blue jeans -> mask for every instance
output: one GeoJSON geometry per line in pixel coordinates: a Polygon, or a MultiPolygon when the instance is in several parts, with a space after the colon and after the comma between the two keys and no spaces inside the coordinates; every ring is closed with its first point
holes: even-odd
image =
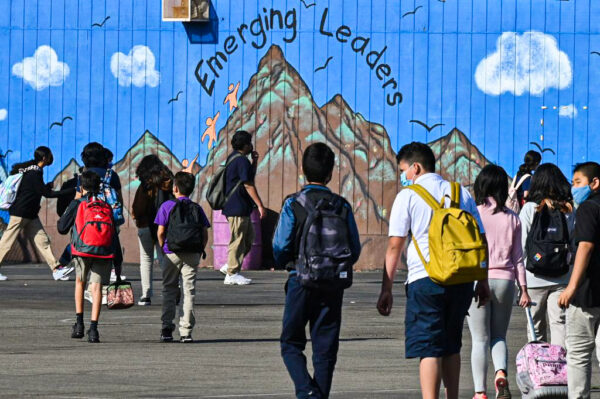
{"type": "Polygon", "coordinates": [[[343,294],[343,290],[339,289],[324,291],[317,291],[304,288],[299,282],[295,275],[291,275],[286,284],[286,299],[283,320],[283,327],[280,340],[282,357],[295,386],[297,399],[314,398],[328,398],[331,386],[339,345],[339,340],[343,294]],[[307,341],[304,327],[309,323],[313,354],[314,377],[311,377],[307,369],[306,358],[303,353],[307,341]]]}

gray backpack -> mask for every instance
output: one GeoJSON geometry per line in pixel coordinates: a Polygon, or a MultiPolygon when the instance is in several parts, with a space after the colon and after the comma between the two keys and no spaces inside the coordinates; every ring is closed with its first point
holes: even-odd
{"type": "Polygon", "coordinates": [[[222,210],[233,193],[235,193],[242,183],[239,180],[229,193],[226,192],[226,169],[233,160],[244,155],[236,153],[224,164],[219,167],[209,183],[206,195],[206,199],[213,210],[222,210]]]}
{"type": "Polygon", "coordinates": [[[301,192],[295,197],[298,204],[302,206],[307,214],[301,234],[296,271],[301,284],[306,287],[316,289],[347,288],[352,285],[353,269],[353,263],[347,219],[348,211],[345,200],[340,196],[333,194],[328,197],[320,199],[315,203],[308,198],[305,192],[301,192]]]}

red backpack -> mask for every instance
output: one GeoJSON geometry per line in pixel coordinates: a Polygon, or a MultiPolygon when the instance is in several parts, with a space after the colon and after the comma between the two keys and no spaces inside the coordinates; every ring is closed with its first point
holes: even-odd
{"type": "Polygon", "coordinates": [[[72,231],[72,256],[112,259],[114,256],[114,252],[113,241],[115,233],[115,227],[112,209],[106,202],[93,197],[86,200],[81,201],[78,207],[74,225],[72,231]]]}

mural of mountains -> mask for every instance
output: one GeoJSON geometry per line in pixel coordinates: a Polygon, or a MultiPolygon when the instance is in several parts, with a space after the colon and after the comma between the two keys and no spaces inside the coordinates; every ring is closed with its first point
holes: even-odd
{"type": "MultiPolygon", "coordinates": [[[[316,104],[309,89],[296,70],[286,61],[280,48],[274,44],[260,61],[257,73],[251,78],[247,88],[240,97],[239,106],[229,117],[208,157],[205,168],[194,166],[197,183],[195,198],[203,206],[210,218],[211,211],[204,199],[208,182],[217,167],[224,162],[231,151],[230,142],[232,135],[238,130],[246,130],[253,135],[255,148],[261,155],[257,172],[256,185],[267,208],[278,212],[285,197],[299,189],[305,182],[301,167],[301,154],[307,146],[314,142],[327,142],[336,153],[336,167],[329,187],[349,200],[355,212],[357,222],[364,244],[369,246],[358,265],[364,268],[381,267],[380,255],[385,249],[389,211],[399,189],[397,165],[389,137],[383,126],[368,121],[359,113],[354,112],[344,99],[338,94],[321,107],[316,104]]],[[[458,181],[471,189],[479,170],[489,162],[459,129],[455,128],[446,135],[430,143],[438,161],[437,169],[446,179],[458,181]]],[[[135,170],[142,157],[151,153],[157,154],[174,172],[183,169],[181,161],[152,132],[146,131],[114,167],[122,182],[126,216],[139,184],[135,178],[135,170]]],[[[130,250],[125,253],[126,261],[136,261],[137,243],[135,227],[130,218],[121,233],[122,241],[130,250]]],[[[54,179],[56,189],[79,169],[78,162],[72,160],[54,179]]],[[[46,225],[55,225],[54,201],[49,200],[46,225]]],[[[272,220],[264,235],[268,241],[275,224],[272,220]]]]}

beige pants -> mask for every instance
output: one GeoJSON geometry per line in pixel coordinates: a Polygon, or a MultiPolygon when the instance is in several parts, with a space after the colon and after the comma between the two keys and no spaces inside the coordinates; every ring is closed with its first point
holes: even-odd
{"type": "Polygon", "coordinates": [[[251,251],[255,235],[253,226],[250,217],[232,216],[234,217],[227,217],[231,233],[231,237],[228,249],[228,275],[238,274],[241,269],[244,258],[251,251]]]}
{"type": "Polygon", "coordinates": [[[163,328],[169,327],[173,327],[173,321],[175,317],[177,307],[176,302],[177,293],[179,290],[179,280],[181,275],[182,284],[181,287],[182,295],[182,299],[179,313],[180,317],[179,330],[181,336],[186,336],[190,335],[195,324],[195,318],[193,309],[195,294],[195,283],[198,265],[200,261],[200,254],[196,253],[182,253],[178,254],[165,254],[161,265],[163,277],[163,293],[162,324],[163,328]]]}
{"type": "Polygon", "coordinates": [[[565,337],[566,333],[565,318],[565,310],[558,307],[558,299],[565,288],[564,284],[538,288],[528,288],[528,292],[532,301],[538,305],[531,307],[532,316],[536,332],[537,339],[545,342],[549,342],[553,345],[559,345],[565,348],[565,337]],[[547,316],[548,322],[546,320],[547,316]],[[548,335],[549,331],[550,337],[548,335]]]}
{"type": "Polygon", "coordinates": [[[598,360],[600,362],[600,333],[599,329],[600,325],[600,307],[592,308],[582,308],[571,305],[567,310],[567,334],[566,338],[567,350],[568,379],[569,399],[589,399],[590,395],[592,368],[592,355],[595,347],[598,360]]]}
{"type": "Polygon", "coordinates": [[[33,239],[35,246],[48,265],[53,271],[60,265],[54,256],[51,247],[51,242],[50,238],[43,228],[39,218],[32,219],[28,219],[15,216],[10,216],[9,223],[0,240],[0,264],[2,263],[6,255],[10,251],[20,232],[23,231],[27,239],[33,239]]]}

